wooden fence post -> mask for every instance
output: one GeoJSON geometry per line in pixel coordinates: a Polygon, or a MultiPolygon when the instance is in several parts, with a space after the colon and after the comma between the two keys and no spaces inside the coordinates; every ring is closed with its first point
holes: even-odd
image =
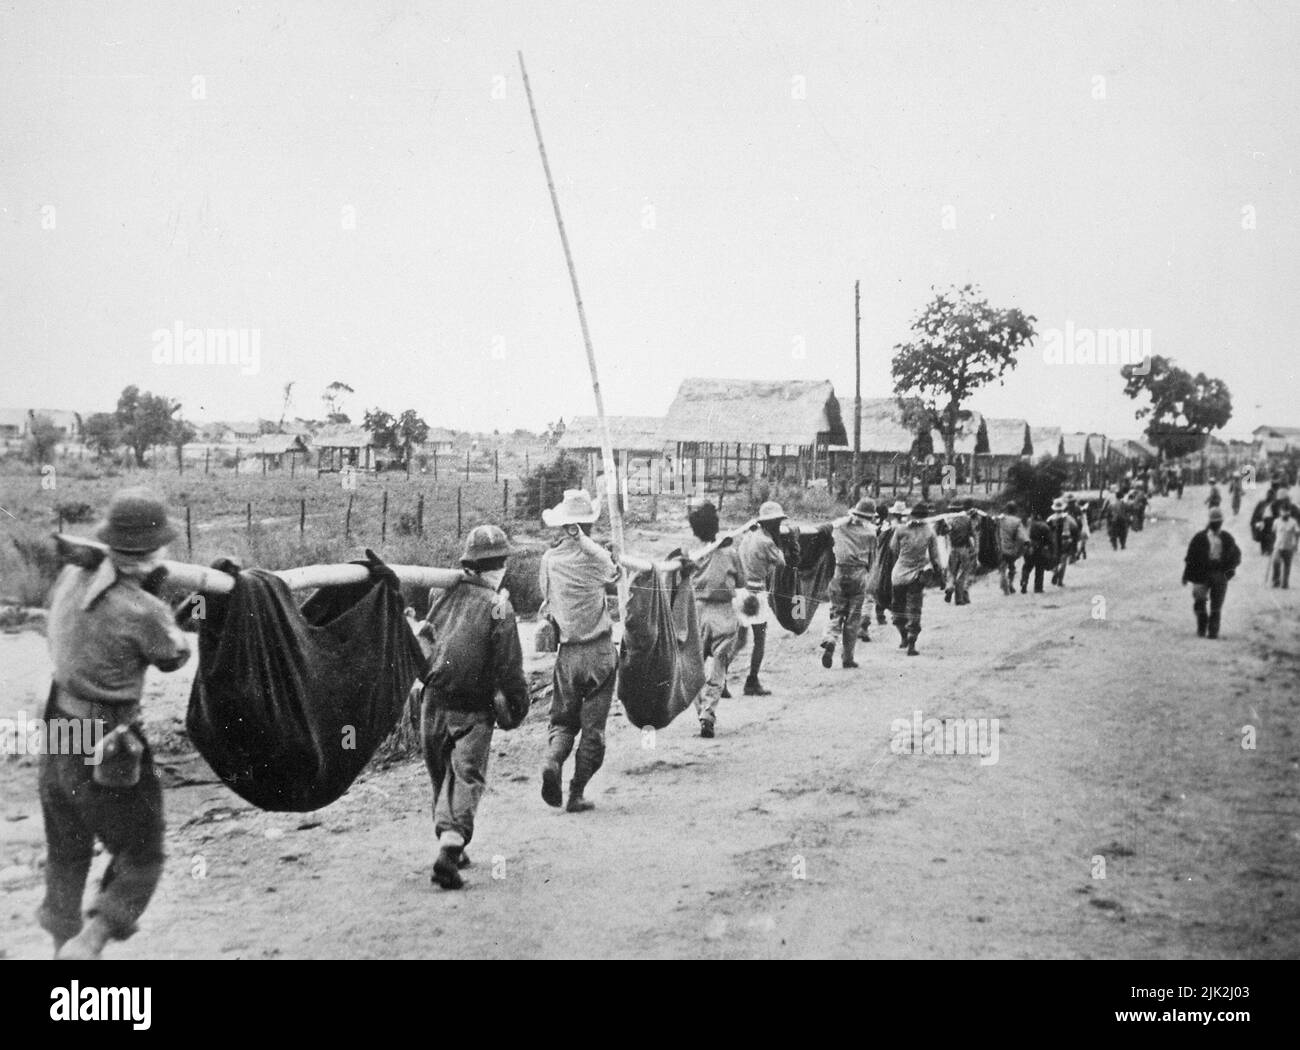
{"type": "Polygon", "coordinates": [[[388,493],[384,489],[382,499],[381,522],[381,543],[386,542],[386,528],[388,504],[388,493]]]}
{"type": "Polygon", "coordinates": [[[236,475],[239,473],[240,451],[239,447],[237,445],[235,452],[235,456],[234,471],[236,475]]]}
{"type": "Polygon", "coordinates": [[[422,537],[424,533],[423,525],[424,517],[424,495],[422,492],[418,498],[417,506],[416,527],[417,535],[422,537]]]}
{"type": "Polygon", "coordinates": [[[432,460],[433,468],[433,478],[435,483],[438,481],[438,454],[435,448],[433,452],[432,460]]]}
{"type": "Polygon", "coordinates": [[[503,485],[503,498],[502,517],[503,521],[509,519],[509,481],[507,478],[503,485]]]}
{"type": "Polygon", "coordinates": [[[300,502],[300,540],[303,538],[305,529],[305,516],[306,502],[304,497],[300,502]]]}
{"type": "Polygon", "coordinates": [[[251,534],[251,500],[246,505],[246,530],[251,534]]]}
{"type": "Polygon", "coordinates": [[[192,557],[193,550],[192,543],[191,508],[187,502],[185,509],[186,530],[187,550],[187,556],[192,557]]]}
{"type": "Polygon", "coordinates": [[[494,450],[494,484],[499,482],[499,450],[494,450]]]}
{"type": "Polygon", "coordinates": [[[467,449],[465,467],[465,480],[468,481],[470,474],[470,450],[467,449]]]}
{"type": "Polygon", "coordinates": [[[210,459],[211,449],[209,445],[205,450],[204,475],[208,475],[210,468],[210,459]]]}
{"type": "Polygon", "coordinates": [[[457,492],[457,538],[460,538],[462,534],[462,487],[458,485],[457,492]]]}
{"type": "Polygon", "coordinates": [[[349,494],[345,518],[345,540],[350,539],[350,529],[354,496],[353,494],[349,494]]]}

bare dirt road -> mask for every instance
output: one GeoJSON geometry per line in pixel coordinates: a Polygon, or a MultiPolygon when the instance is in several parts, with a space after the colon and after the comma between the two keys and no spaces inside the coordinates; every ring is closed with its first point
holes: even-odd
{"type": "MultiPolygon", "coordinates": [[[[109,949],[114,957],[1092,957],[1295,957],[1300,951],[1300,738],[1300,593],[1262,587],[1263,564],[1242,517],[1228,523],[1247,554],[1229,595],[1220,641],[1195,637],[1188,589],[1179,587],[1183,550],[1204,509],[1195,491],[1181,501],[1156,499],[1153,522],[1117,554],[1095,536],[1090,559],[1071,568],[1066,589],[1006,598],[986,579],[963,609],[928,595],[919,658],[907,659],[890,627],[860,651],[860,671],[822,670],[815,645],[826,613],[799,639],[774,630],[765,677],[775,696],[723,700],[716,739],[701,740],[689,713],[650,740],[614,715],[606,764],[589,791],[598,809],[576,817],[550,810],[539,799],[537,771],[546,731],[543,709],[512,734],[499,733],[464,892],[444,893],[428,883],[434,848],[427,778],[419,761],[367,773],[339,803],[308,816],[256,812],[210,779],[202,760],[168,756],[168,871],[136,939],[109,949]],[[892,723],[921,717],[998,719],[998,761],[891,751],[892,723]],[[1253,727],[1255,748],[1242,748],[1246,726],[1253,727]]],[[[8,958],[47,956],[49,942],[30,919],[40,897],[42,841],[32,759],[4,759],[0,841],[0,948],[8,958]]],[[[8,688],[27,691],[43,648],[15,635],[0,640],[8,688]]],[[[5,706],[33,710],[36,697],[9,693],[5,706]]],[[[182,694],[186,686],[158,682],[150,696],[182,694]]]]}

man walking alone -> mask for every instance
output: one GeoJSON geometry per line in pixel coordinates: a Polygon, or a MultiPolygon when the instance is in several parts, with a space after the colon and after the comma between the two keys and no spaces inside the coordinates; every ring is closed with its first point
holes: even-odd
{"type": "Polygon", "coordinates": [[[939,558],[937,536],[925,520],[929,509],[923,502],[912,507],[909,523],[897,527],[890,542],[895,561],[891,576],[894,622],[900,633],[900,648],[906,648],[909,656],[919,655],[916,644],[920,631],[924,589],[928,582],[927,575],[933,570],[935,582],[944,583],[944,571],[939,558]]]}
{"type": "Polygon", "coordinates": [[[1210,508],[1207,528],[1195,534],[1190,541],[1185,558],[1185,567],[1182,582],[1193,584],[1193,608],[1196,618],[1198,636],[1214,639],[1219,635],[1221,610],[1226,594],[1227,584],[1232,578],[1240,562],[1241,552],[1233,537],[1221,528],[1224,516],[1220,506],[1210,508]]]}

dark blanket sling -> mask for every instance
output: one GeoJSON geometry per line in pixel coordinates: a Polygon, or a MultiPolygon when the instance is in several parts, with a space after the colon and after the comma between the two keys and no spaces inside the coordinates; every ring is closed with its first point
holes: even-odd
{"type": "Polygon", "coordinates": [[[379,562],[371,562],[371,579],[360,584],[320,589],[299,609],[285,583],[269,572],[255,569],[239,572],[231,595],[207,595],[203,618],[198,619],[200,660],[189,703],[186,729],[199,752],[229,788],[263,810],[301,812],[326,806],[344,793],[394,727],[423,665],[420,650],[406,623],[396,577],[379,562]]]}
{"type": "Polygon", "coordinates": [[[663,572],[651,569],[630,573],[629,596],[620,651],[617,695],[632,726],[662,729],[693,702],[705,682],[701,644],[693,590],[689,581],[678,571],[663,572]]]}
{"type": "Polygon", "coordinates": [[[777,570],[769,596],[771,607],[780,625],[795,635],[801,635],[806,631],[819,604],[827,600],[829,584],[835,569],[833,546],[833,524],[827,523],[819,526],[813,531],[796,533],[799,552],[797,562],[792,558],[790,548],[786,548],[787,567],[777,570]]]}

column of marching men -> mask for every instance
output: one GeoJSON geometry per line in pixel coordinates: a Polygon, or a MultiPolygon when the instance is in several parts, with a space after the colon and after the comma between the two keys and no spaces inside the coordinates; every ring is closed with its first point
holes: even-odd
{"type": "MultiPolygon", "coordinates": [[[[39,787],[47,841],[46,894],[38,916],[61,958],[97,958],[108,942],[131,936],[163,873],[162,791],[144,732],[140,702],[147,667],[173,672],[189,659],[190,647],[167,604],[150,592],[149,578],[158,572],[166,544],[177,536],[161,500],[141,488],[117,492],[96,535],[109,551],[97,568],[65,565],[53,589],[47,628],[54,675],[45,716],[98,720],[107,730],[100,762],[91,766],[81,756],[41,753],[39,787]],[[104,877],[83,914],[82,901],[97,838],[111,858],[104,877]]],[[[967,498],[956,511],[933,516],[926,503],[886,505],[865,497],[831,526],[835,570],[828,587],[829,619],[819,646],[822,667],[855,670],[857,649],[891,613],[901,649],[916,657],[926,589],[941,586],[945,601],[968,606],[987,521],[993,529],[999,586],[1004,597],[1043,592],[1045,577],[1063,589],[1069,566],[1087,559],[1091,531],[1087,504],[1070,492],[1052,501],[1049,514],[1010,502],[992,516],[967,498]]],[[[419,628],[428,662],[419,684],[423,746],[433,791],[433,817],[438,848],[431,881],[446,889],[461,888],[477,811],[484,794],[493,733],[521,723],[529,702],[515,613],[501,587],[512,548],[502,528],[481,524],[464,541],[459,582],[430,593],[429,612],[419,628]]],[[[542,516],[557,538],[540,560],[541,617],[557,637],[546,755],[539,774],[544,803],[576,815],[594,808],[584,791],[601,767],[618,663],[607,595],[615,593],[620,568],[590,533],[602,507],[583,490],[571,490],[542,516]],[[562,776],[571,757],[573,761],[566,798],[562,776]]],[[[779,502],[765,501],[749,528],[718,543],[718,511],[706,501],[688,515],[692,535],[676,554],[696,600],[706,680],[694,702],[701,737],[713,737],[732,661],[750,645],[745,696],[771,695],[761,681],[773,574],[798,554],[798,541],[779,502]]],[[[1191,584],[1198,636],[1217,639],[1226,590],[1241,561],[1241,549],[1226,529],[1217,485],[1211,485],[1207,523],[1188,543],[1182,583],[1191,584]]],[[[1277,481],[1251,515],[1251,532],[1268,561],[1268,580],[1286,589],[1300,528],[1287,488],[1277,481]]],[[[1126,550],[1130,532],[1143,530],[1148,496],[1139,483],[1101,491],[1092,515],[1116,552],[1126,550]]],[[[1234,518],[1241,502],[1234,483],[1234,518]]]]}

